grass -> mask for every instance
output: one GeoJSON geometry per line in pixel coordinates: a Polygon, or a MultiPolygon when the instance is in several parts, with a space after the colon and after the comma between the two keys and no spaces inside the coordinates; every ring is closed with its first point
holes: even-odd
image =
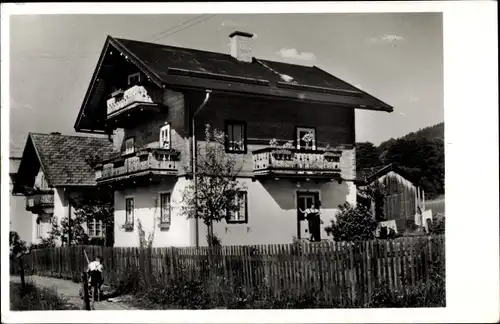
{"type": "Polygon", "coordinates": [[[21,283],[10,283],[10,307],[12,311],[46,310],[75,310],[79,308],[71,304],[64,298],[58,295],[57,291],[53,289],[39,287],[31,283],[27,283],[24,290],[21,289],[21,283]]]}

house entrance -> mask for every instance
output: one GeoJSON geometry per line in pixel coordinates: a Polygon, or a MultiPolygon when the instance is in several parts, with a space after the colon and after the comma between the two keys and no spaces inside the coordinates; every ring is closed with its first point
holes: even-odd
{"type": "Polygon", "coordinates": [[[307,213],[306,210],[308,209],[315,208],[319,209],[319,193],[315,192],[297,192],[297,237],[300,239],[309,239],[311,238],[315,241],[319,241],[321,238],[320,232],[320,227],[319,216],[317,221],[313,218],[306,218],[307,213]]]}

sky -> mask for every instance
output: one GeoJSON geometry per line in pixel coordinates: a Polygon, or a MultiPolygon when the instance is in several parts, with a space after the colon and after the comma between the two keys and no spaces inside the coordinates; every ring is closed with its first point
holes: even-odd
{"type": "Polygon", "coordinates": [[[442,13],[343,13],[305,14],[135,15],[27,15],[11,16],[10,35],[10,146],[11,156],[21,156],[29,132],[76,134],[73,126],[107,35],[111,36],[225,53],[229,53],[229,34],[235,30],[247,31],[257,35],[252,41],[252,52],[255,57],[305,65],[315,65],[371,94],[394,107],[393,113],[356,110],[356,141],[369,141],[376,144],[444,121],[443,92],[443,46],[442,13]]]}

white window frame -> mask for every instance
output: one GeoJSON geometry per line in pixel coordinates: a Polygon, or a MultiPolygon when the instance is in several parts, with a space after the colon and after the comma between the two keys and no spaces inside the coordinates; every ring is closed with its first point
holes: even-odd
{"type": "Polygon", "coordinates": [[[169,190],[164,192],[159,192],[159,198],[160,218],[160,224],[163,225],[167,224],[169,225],[171,224],[172,208],[172,194],[169,190]],[[164,220],[162,198],[163,195],[168,195],[168,212],[167,219],[165,222],[164,220]]]}
{"type": "Polygon", "coordinates": [[[312,132],[313,134],[313,138],[311,148],[313,150],[317,149],[316,148],[316,129],[312,127],[297,127],[296,130],[296,148],[298,149],[302,149],[302,147],[300,145],[301,138],[300,135],[301,132],[312,132]]]}
{"type": "Polygon", "coordinates": [[[129,154],[134,153],[135,149],[135,139],[134,137],[130,137],[125,140],[125,149],[124,154],[129,154]],[[131,142],[131,146],[129,145],[131,142]]]}
{"type": "Polygon", "coordinates": [[[134,220],[135,215],[135,198],[132,196],[129,196],[125,197],[125,224],[132,224],[133,226],[135,219],[134,220]],[[131,200],[132,201],[131,218],[127,217],[128,215],[128,206],[127,202],[131,200]]]}
{"type": "Polygon", "coordinates": [[[239,190],[236,196],[235,194],[236,204],[240,203],[239,202],[240,196],[241,195],[244,197],[243,204],[238,211],[227,211],[227,217],[226,222],[229,224],[248,223],[248,191],[244,190],[240,190],[240,192],[239,190]],[[244,214],[242,218],[241,216],[241,207],[243,207],[244,214]]]}
{"type": "Polygon", "coordinates": [[[128,75],[127,82],[128,85],[130,86],[137,82],[140,82],[142,81],[141,74],[142,73],[138,72],[136,73],[135,73],[128,75]],[[136,79],[137,77],[137,81],[133,81],[135,77],[136,79]]]}
{"type": "Polygon", "coordinates": [[[171,127],[169,123],[168,123],[163,126],[162,126],[160,130],[159,141],[160,148],[169,149],[171,148],[171,127]]]}
{"type": "Polygon", "coordinates": [[[89,237],[102,237],[104,236],[103,229],[104,228],[102,220],[98,220],[94,218],[94,219],[91,220],[87,222],[87,229],[89,237]],[[91,232],[89,224],[91,222],[93,226],[93,231],[91,232]],[[100,233],[101,234],[97,235],[97,230],[98,226],[100,229],[100,233]]]}

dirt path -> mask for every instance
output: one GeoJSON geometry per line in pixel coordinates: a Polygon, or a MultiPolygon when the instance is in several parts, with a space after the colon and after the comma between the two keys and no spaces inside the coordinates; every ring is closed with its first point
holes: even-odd
{"type": "MultiPolygon", "coordinates": [[[[80,284],[67,280],[55,278],[36,276],[26,276],[26,283],[30,282],[38,286],[48,288],[54,288],[62,296],[68,299],[68,302],[76,306],[80,309],[83,309],[83,302],[79,295],[80,284]]],[[[106,300],[94,303],[95,310],[132,310],[137,309],[123,302],[113,302],[106,300]]],[[[10,282],[20,282],[20,276],[11,276],[10,282]]]]}

